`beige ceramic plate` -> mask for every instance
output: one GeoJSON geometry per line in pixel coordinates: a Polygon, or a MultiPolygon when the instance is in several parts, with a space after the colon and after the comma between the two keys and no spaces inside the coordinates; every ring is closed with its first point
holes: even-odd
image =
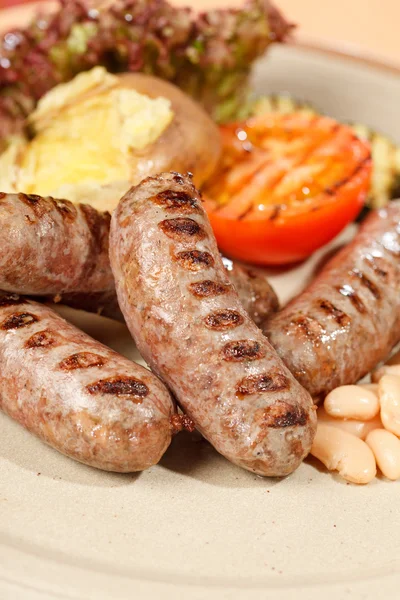
{"type": "MultiPolygon", "coordinates": [[[[168,599],[295,600],[400,598],[400,484],[378,479],[366,487],[351,486],[308,461],[292,476],[283,480],[262,479],[235,467],[217,455],[209,445],[195,436],[179,435],[159,465],[142,474],[127,476],[103,473],[71,461],[41,443],[5,416],[0,414],[0,599],[9,600],[75,599],[80,600],[168,599]]],[[[362,64],[327,53],[293,48],[275,48],[267,61],[259,63],[254,82],[259,91],[288,91],[311,101],[334,117],[362,121],[400,140],[400,78],[395,72],[362,64]]],[[[138,356],[125,328],[103,319],[70,312],[69,316],[91,334],[133,358],[138,356]]],[[[283,300],[303,287],[320,257],[316,256],[312,261],[292,271],[271,277],[283,300]]]]}

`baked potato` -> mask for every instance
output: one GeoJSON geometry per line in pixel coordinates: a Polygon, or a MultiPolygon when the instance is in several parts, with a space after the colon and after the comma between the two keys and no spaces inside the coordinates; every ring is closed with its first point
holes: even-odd
{"type": "Polygon", "coordinates": [[[137,159],[134,177],[135,183],[140,181],[145,177],[161,172],[173,170],[184,173],[188,171],[193,172],[195,185],[199,187],[208,179],[216,167],[221,151],[220,136],[218,128],[201,106],[177,87],[161,79],[143,74],[137,73],[119,75],[121,86],[134,89],[138,92],[152,98],[163,97],[170,100],[174,117],[169,125],[155,142],[136,154],[137,159]]]}
{"type": "Polygon", "coordinates": [[[66,198],[74,202],[83,202],[91,204],[100,210],[113,210],[128,189],[146,177],[164,171],[193,172],[195,184],[199,187],[213,172],[220,154],[220,135],[217,126],[196,102],[175,86],[155,77],[142,74],[109,75],[101,66],[91,71],[79,75],[71,82],[57,86],[44,96],[28,119],[29,137],[15,139],[0,158],[0,190],[7,192],[20,192],[66,198]]]}

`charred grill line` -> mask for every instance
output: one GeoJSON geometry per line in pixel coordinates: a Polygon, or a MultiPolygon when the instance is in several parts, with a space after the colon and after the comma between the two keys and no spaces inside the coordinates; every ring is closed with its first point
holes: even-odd
{"type": "Polygon", "coordinates": [[[6,330],[18,329],[32,325],[34,323],[39,321],[39,318],[34,315],[30,313],[15,313],[8,317],[1,323],[0,328],[6,330]]]}
{"type": "Polygon", "coordinates": [[[353,269],[350,273],[351,276],[355,276],[359,280],[362,285],[368,289],[375,298],[375,299],[379,300],[381,299],[381,295],[379,290],[377,286],[363,273],[358,269],[353,269]]]}
{"type": "Polygon", "coordinates": [[[187,192],[181,191],[166,190],[154,196],[153,201],[167,210],[171,211],[178,210],[186,212],[198,212],[199,206],[196,198],[195,198],[187,192]]]}
{"type": "Polygon", "coordinates": [[[196,250],[186,251],[180,252],[175,256],[175,260],[177,260],[183,268],[193,271],[198,271],[204,268],[209,268],[214,266],[214,260],[211,254],[208,252],[196,250]]]}
{"type": "Polygon", "coordinates": [[[388,271],[385,270],[380,267],[377,263],[378,259],[372,256],[368,256],[364,259],[367,263],[368,267],[370,267],[374,272],[377,276],[386,282],[388,278],[388,271]]]}
{"type": "Polygon", "coordinates": [[[30,208],[31,208],[36,217],[39,219],[46,213],[46,203],[44,198],[38,195],[31,194],[27,194],[19,193],[18,196],[19,200],[21,201],[30,208]]]}
{"type": "Polygon", "coordinates": [[[322,326],[317,320],[305,315],[300,315],[290,320],[290,325],[292,325],[299,329],[308,338],[312,341],[318,342],[322,333],[322,326]],[[318,331],[316,330],[318,327],[318,331]],[[317,327],[316,329],[315,324],[317,327]]]}
{"type": "Polygon", "coordinates": [[[306,412],[302,407],[296,406],[292,406],[282,401],[277,401],[274,405],[265,410],[263,418],[262,425],[273,428],[282,428],[298,426],[304,426],[308,420],[308,416],[306,412]]]}
{"type": "Polygon", "coordinates": [[[166,219],[158,225],[165,235],[177,241],[192,241],[194,240],[199,241],[205,238],[206,234],[202,227],[193,219],[182,217],[171,219],[166,219]]]}
{"type": "Polygon", "coordinates": [[[189,289],[192,294],[199,298],[206,298],[225,294],[230,291],[230,285],[220,283],[209,280],[205,280],[195,283],[189,284],[189,289]]]}
{"type": "Polygon", "coordinates": [[[260,359],[264,357],[265,353],[258,342],[247,340],[240,340],[236,341],[233,341],[226,343],[222,350],[223,359],[226,361],[238,362],[245,361],[252,361],[260,359]]]}
{"type": "Polygon", "coordinates": [[[367,163],[371,161],[371,155],[369,152],[368,154],[355,168],[351,173],[341,180],[339,181],[329,188],[330,191],[335,191],[336,193],[338,189],[344,186],[350,181],[364,168],[367,163]]]}
{"type": "Polygon", "coordinates": [[[127,396],[136,399],[139,404],[148,395],[149,391],[148,387],[141,381],[132,377],[120,376],[115,376],[107,379],[103,379],[86,386],[86,390],[92,395],[101,394],[110,394],[120,396],[127,396]]]}
{"type": "Polygon", "coordinates": [[[93,367],[102,367],[105,363],[105,359],[101,356],[97,354],[89,352],[80,352],[69,356],[60,362],[58,366],[61,370],[70,371],[78,369],[85,369],[93,367]]]}
{"type": "Polygon", "coordinates": [[[222,331],[230,329],[235,328],[243,324],[244,320],[243,316],[236,311],[232,310],[224,310],[220,311],[217,311],[208,315],[204,321],[205,325],[208,329],[212,329],[216,331],[222,331]]]}
{"type": "Polygon", "coordinates": [[[317,306],[321,309],[328,315],[332,316],[335,321],[341,326],[345,326],[349,324],[351,320],[349,316],[341,310],[339,309],[329,301],[325,299],[320,299],[322,300],[317,300],[317,306]]]}
{"type": "Polygon", "coordinates": [[[25,347],[30,349],[39,348],[44,348],[49,347],[54,345],[56,341],[55,336],[50,330],[43,330],[32,335],[26,342],[25,347]]]}
{"type": "Polygon", "coordinates": [[[243,378],[237,385],[236,390],[238,397],[260,393],[281,391],[289,389],[289,381],[281,372],[276,374],[263,374],[250,376],[243,378]]]}
{"type": "Polygon", "coordinates": [[[364,314],[368,311],[367,310],[363,302],[356,292],[352,286],[345,284],[347,285],[335,287],[336,291],[343,296],[347,297],[359,313],[364,314]]]}
{"type": "Polygon", "coordinates": [[[65,219],[71,221],[71,222],[75,220],[77,216],[77,210],[75,206],[71,202],[64,200],[55,200],[51,198],[48,199],[53,201],[56,209],[61,215],[65,219]]]}

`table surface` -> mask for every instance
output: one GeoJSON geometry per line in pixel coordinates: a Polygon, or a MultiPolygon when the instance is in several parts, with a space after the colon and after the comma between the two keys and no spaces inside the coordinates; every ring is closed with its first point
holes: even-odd
{"type": "MultiPolygon", "coordinates": [[[[399,33],[400,13],[400,0],[336,0],[332,2],[317,0],[276,0],[277,5],[281,7],[288,18],[299,25],[298,34],[300,38],[321,41],[335,46],[342,50],[368,55],[394,63],[400,64],[400,37],[399,33]]],[[[187,4],[203,9],[214,6],[239,6],[243,0],[172,0],[176,3],[187,4]]],[[[21,0],[0,0],[0,8],[21,3],[21,0]]]]}

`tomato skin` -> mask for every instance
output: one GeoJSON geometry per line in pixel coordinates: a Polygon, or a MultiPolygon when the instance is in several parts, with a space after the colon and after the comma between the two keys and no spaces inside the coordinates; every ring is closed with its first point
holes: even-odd
{"type": "Polygon", "coordinates": [[[284,213],[277,219],[240,220],[220,217],[212,204],[206,200],[205,205],[221,252],[232,258],[255,264],[266,265],[283,265],[301,261],[308,257],[319,248],[333,239],[343,228],[357,217],[365,202],[372,169],[372,160],[367,159],[355,175],[337,190],[332,197],[325,193],[318,200],[309,210],[290,215],[286,219],[284,213]]]}

